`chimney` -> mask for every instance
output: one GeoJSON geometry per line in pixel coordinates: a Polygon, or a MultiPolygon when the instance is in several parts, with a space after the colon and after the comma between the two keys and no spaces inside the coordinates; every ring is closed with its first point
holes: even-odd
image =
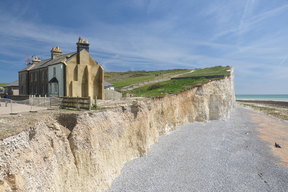
{"type": "Polygon", "coordinates": [[[39,57],[35,56],[36,57],[32,57],[32,64],[34,64],[40,62],[41,60],[39,57]]]}
{"type": "Polygon", "coordinates": [[[78,54],[81,50],[86,49],[89,53],[89,44],[88,40],[82,39],[80,36],[77,43],[76,42],[77,46],[77,52],[78,54]]]}
{"type": "Polygon", "coordinates": [[[62,55],[62,51],[60,47],[58,46],[57,46],[51,49],[51,59],[53,59],[57,57],[62,55]]]}

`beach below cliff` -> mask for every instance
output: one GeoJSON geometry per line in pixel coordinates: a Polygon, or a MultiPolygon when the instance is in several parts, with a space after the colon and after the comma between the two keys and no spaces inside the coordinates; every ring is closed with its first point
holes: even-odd
{"type": "Polygon", "coordinates": [[[262,100],[237,100],[237,103],[243,106],[251,108],[255,110],[263,113],[267,115],[275,117],[282,120],[288,120],[288,101],[280,101],[262,100]]]}
{"type": "Polygon", "coordinates": [[[231,112],[231,118],[224,121],[222,120],[209,121],[205,123],[197,122],[183,125],[169,135],[161,136],[159,142],[152,146],[151,151],[148,155],[134,160],[126,164],[121,172],[121,175],[113,183],[109,192],[132,191],[142,192],[147,191],[233,191],[288,191],[288,185],[287,185],[288,173],[287,132],[288,126],[287,122],[244,107],[238,106],[231,112]],[[275,142],[281,146],[281,148],[275,147],[275,142]]]}

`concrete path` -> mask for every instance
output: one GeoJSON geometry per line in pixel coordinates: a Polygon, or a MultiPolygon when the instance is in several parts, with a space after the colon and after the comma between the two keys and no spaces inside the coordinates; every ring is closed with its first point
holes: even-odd
{"type": "MultiPolygon", "coordinates": [[[[288,168],[279,165],[281,160],[270,150],[275,147],[270,143],[260,139],[259,124],[253,120],[251,116],[259,113],[253,111],[238,107],[233,112],[230,119],[226,121],[211,121],[207,123],[195,123],[186,125],[179,128],[171,134],[161,137],[158,143],[154,145],[148,155],[130,162],[123,168],[122,173],[113,183],[110,192],[186,192],[201,191],[224,192],[228,191],[235,192],[239,191],[256,192],[274,191],[281,192],[288,192],[288,168]]],[[[285,129],[288,131],[288,122],[281,122],[285,129]]],[[[270,120],[269,118],[263,115],[260,117],[270,120]]],[[[288,150],[288,149],[283,147],[279,150],[288,150]]]]}

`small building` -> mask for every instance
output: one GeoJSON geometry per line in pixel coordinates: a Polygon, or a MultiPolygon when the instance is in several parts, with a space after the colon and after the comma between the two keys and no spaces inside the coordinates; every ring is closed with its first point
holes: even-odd
{"type": "Polygon", "coordinates": [[[83,97],[89,97],[93,98],[104,99],[104,68],[92,58],[89,53],[89,42],[84,39],[80,38],[76,44],[77,46],[77,51],[71,53],[63,54],[61,48],[58,46],[51,49],[51,57],[45,60],[35,57],[32,59],[32,63],[28,65],[25,69],[19,71],[19,81],[20,95],[58,96],[83,97]]]}
{"type": "Polygon", "coordinates": [[[19,95],[19,84],[18,80],[11,82],[4,86],[4,93],[8,93],[8,95],[19,95]]]}
{"type": "Polygon", "coordinates": [[[104,82],[104,89],[109,90],[114,90],[114,85],[111,84],[107,82],[104,82]]]}

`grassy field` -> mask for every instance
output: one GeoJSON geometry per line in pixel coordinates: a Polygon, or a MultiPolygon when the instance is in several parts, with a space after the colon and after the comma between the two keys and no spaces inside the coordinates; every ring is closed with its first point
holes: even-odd
{"type": "Polygon", "coordinates": [[[230,68],[230,66],[224,66],[226,67],[220,66],[217,66],[213,67],[200,69],[196,69],[193,73],[189,73],[182,76],[185,77],[194,77],[209,76],[222,75],[226,76],[230,74],[230,72],[228,71],[230,68]]]}
{"type": "Polygon", "coordinates": [[[173,69],[175,70],[171,70],[151,71],[138,71],[118,72],[106,72],[105,75],[105,81],[106,81],[112,84],[117,88],[123,88],[123,87],[142,82],[156,79],[164,77],[171,76],[184,73],[191,71],[191,69],[173,69]]]}
{"type": "Polygon", "coordinates": [[[191,78],[183,79],[175,79],[158,83],[151,84],[125,92],[125,93],[129,93],[135,96],[142,97],[162,97],[168,94],[176,94],[186,90],[206,83],[211,80],[215,80],[220,78],[207,78],[204,76],[217,75],[223,75],[225,76],[230,74],[229,69],[231,68],[229,67],[224,67],[219,66],[215,67],[195,70],[193,73],[189,73],[184,77],[199,77],[196,79],[191,78]]]}
{"type": "Polygon", "coordinates": [[[0,83],[0,87],[2,87],[8,84],[9,83],[0,83]]]}
{"type": "Polygon", "coordinates": [[[160,97],[164,96],[168,94],[176,94],[181,92],[192,87],[194,87],[202,84],[208,82],[208,80],[200,79],[197,80],[193,79],[181,79],[177,80],[171,80],[153,84],[151,84],[138,88],[126,92],[138,97],[160,97]]]}

